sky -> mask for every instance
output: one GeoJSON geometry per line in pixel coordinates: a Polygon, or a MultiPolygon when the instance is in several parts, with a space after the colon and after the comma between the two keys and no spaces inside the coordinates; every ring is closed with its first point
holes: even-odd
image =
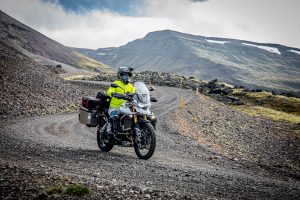
{"type": "Polygon", "coordinates": [[[293,47],[300,48],[300,0],[0,0],[0,9],[11,16],[51,38],[67,46],[94,49],[108,47],[118,47],[136,39],[144,37],[149,32],[168,29],[191,34],[212,37],[219,37],[245,40],[263,43],[275,43],[293,47]]]}

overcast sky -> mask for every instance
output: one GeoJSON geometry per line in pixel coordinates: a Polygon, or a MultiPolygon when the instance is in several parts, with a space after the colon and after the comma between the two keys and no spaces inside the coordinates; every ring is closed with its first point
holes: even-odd
{"type": "Polygon", "coordinates": [[[67,46],[87,48],[93,49],[107,47],[113,47],[123,45],[132,40],[144,37],[148,32],[167,29],[198,35],[230,38],[247,40],[256,42],[271,43],[276,43],[294,47],[300,48],[300,0],[197,0],[0,0],[0,9],[18,20],[39,31],[51,38],[67,46]]]}

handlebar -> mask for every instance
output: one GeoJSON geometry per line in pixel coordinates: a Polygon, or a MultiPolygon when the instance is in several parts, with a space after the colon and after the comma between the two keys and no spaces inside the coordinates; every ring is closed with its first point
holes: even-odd
{"type": "MultiPolygon", "coordinates": [[[[130,102],[134,99],[132,98],[137,94],[135,93],[127,93],[125,94],[113,92],[112,95],[112,97],[119,98],[117,99],[122,99],[126,100],[130,102]]],[[[150,102],[156,102],[158,101],[156,97],[152,96],[150,96],[150,102]]]]}
{"type": "Polygon", "coordinates": [[[124,94],[114,92],[112,93],[112,97],[114,97],[119,99],[123,99],[128,101],[132,101],[132,99],[135,94],[136,93],[128,93],[124,94]]]}

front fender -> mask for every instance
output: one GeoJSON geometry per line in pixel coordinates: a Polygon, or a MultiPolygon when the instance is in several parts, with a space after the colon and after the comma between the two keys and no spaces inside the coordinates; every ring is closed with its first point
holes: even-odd
{"type": "Polygon", "coordinates": [[[154,120],[156,121],[151,121],[147,119],[148,120],[144,119],[139,119],[137,123],[137,127],[139,128],[139,126],[142,126],[147,123],[151,124],[156,131],[156,122],[158,121],[154,120]]]}
{"type": "Polygon", "coordinates": [[[139,120],[138,118],[137,124],[140,125],[147,123],[152,123],[150,121],[142,118],[140,118],[139,120]]]}

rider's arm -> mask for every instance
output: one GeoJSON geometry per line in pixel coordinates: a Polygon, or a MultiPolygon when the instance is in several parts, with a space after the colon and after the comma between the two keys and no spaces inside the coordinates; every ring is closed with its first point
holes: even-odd
{"type": "Polygon", "coordinates": [[[107,96],[112,97],[112,93],[115,92],[115,88],[111,87],[110,86],[106,93],[107,96]]]}
{"type": "Polygon", "coordinates": [[[130,92],[129,90],[130,93],[135,93],[136,91],[133,85],[130,92]]]}

